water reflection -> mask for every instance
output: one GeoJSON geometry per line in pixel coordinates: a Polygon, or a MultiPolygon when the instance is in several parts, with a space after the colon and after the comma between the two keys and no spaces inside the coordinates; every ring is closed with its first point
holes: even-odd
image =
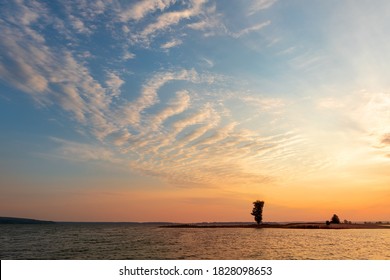
{"type": "Polygon", "coordinates": [[[384,229],[356,229],[342,230],[266,229],[242,228],[226,228],[200,229],[188,228],[161,228],[154,226],[137,226],[125,224],[58,224],[54,225],[1,225],[0,232],[0,259],[286,259],[290,260],[319,259],[390,259],[390,230],[384,229]]]}

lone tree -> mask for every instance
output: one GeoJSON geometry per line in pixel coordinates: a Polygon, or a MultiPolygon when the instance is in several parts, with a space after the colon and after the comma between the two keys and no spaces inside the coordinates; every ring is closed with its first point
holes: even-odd
{"type": "Polygon", "coordinates": [[[340,224],[340,220],[338,216],[335,214],[334,214],[331,219],[330,223],[336,224],[340,224]]]}
{"type": "Polygon", "coordinates": [[[257,223],[258,224],[262,223],[262,214],[264,205],[264,201],[255,200],[257,201],[253,202],[253,209],[251,213],[251,215],[253,215],[255,220],[257,223]]]}

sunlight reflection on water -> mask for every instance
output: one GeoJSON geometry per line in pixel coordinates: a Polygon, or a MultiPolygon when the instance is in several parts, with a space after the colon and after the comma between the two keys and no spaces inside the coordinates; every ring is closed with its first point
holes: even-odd
{"type": "Polygon", "coordinates": [[[53,225],[0,225],[0,259],[7,259],[284,259],[288,260],[323,259],[390,259],[390,230],[384,229],[359,229],[337,230],[305,229],[265,229],[243,228],[201,228],[197,229],[189,228],[162,228],[154,226],[146,226],[123,224],[57,224],[53,225]]]}

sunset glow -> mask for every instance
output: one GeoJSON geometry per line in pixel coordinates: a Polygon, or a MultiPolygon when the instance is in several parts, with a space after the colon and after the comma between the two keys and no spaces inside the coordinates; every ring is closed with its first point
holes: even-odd
{"type": "Polygon", "coordinates": [[[388,31],[390,24],[390,1],[312,1],[251,0],[237,1],[192,0],[98,1],[39,1],[19,0],[0,4],[0,216],[22,217],[64,221],[156,221],[181,222],[251,221],[252,201],[265,200],[263,221],[323,221],[336,212],[340,218],[355,221],[390,221],[390,42],[388,31]]]}

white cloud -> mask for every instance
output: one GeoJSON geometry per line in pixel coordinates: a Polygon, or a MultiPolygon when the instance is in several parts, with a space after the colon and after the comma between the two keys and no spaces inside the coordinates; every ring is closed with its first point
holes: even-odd
{"type": "Polygon", "coordinates": [[[183,43],[182,40],[178,39],[174,39],[172,40],[167,42],[161,45],[161,48],[164,49],[168,49],[181,45],[183,43]]]}
{"type": "MultiPolygon", "coordinates": [[[[9,11],[7,15],[7,21],[11,22],[16,25],[22,28],[26,33],[35,32],[31,29],[31,25],[37,23],[42,17],[46,15],[47,12],[44,5],[41,3],[32,1],[27,4],[23,1],[14,1],[16,2],[12,13],[9,11]]],[[[4,11],[12,7],[12,3],[8,6],[3,6],[4,11]]],[[[33,36],[36,40],[38,37],[33,36]]]]}
{"type": "Polygon", "coordinates": [[[158,10],[162,11],[166,9],[176,2],[176,0],[146,0],[142,1],[139,1],[139,2],[120,12],[119,15],[120,20],[126,22],[130,20],[140,20],[150,13],[152,13],[158,10]]]}
{"type": "Polygon", "coordinates": [[[206,28],[210,28],[214,26],[214,25],[209,22],[205,20],[201,20],[203,21],[200,21],[186,25],[190,28],[196,30],[205,30],[206,28]]]}
{"type": "Polygon", "coordinates": [[[159,101],[157,92],[163,85],[171,81],[176,80],[194,81],[198,80],[198,74],[193,70],[183,70],[176,73],[170,72],[162,73],[155,76],[149,80],[147,84],[143,86],[142,92],[140,96],[133,102],[126,104],[124,111],[124,122],[129,124],[135,126],[139,125],[140,121],[140,117],[141,112],[155,104],[159,101]]]}
{"type": "Polygon", "coordinates": [[[192,0],[191,3],[192,6],[188,9],[176,11],[168,12],[161,14],[154,23],[149,24],[139,35],[141,40],[147,40],[149,36],[154,34],[159,31],[164,30],[173,25],[177,24],[181,21],[199,15],[201,11],[202,5],[208,1],[206,0],[192,0]]]}
{"type": "MultiPolygon", "coordinates": [[[[54,103],[59,103],[63,110],[71,113],[74,119],[84,125],[94,125],[94,131],[102,137],[114,128],[103,116],[110,106],[111,98],[106,89],[92,77],[88,68],[81,62],[77,61],[76,57],[69,51],[59,48],[52,48],[41,35],[31,36],[32,33],[40,33],[24,25],[41,20],[36,17],[28,17],[28,19],[12,24],[4,24],[0,37],[0,49],[5,59],[0,62],[0,73],[3,80],[30,95],[36,102],[48,106],[54,103]]],[[[48,15],[42,12],[39,16],[48,21],[48,15]]],[[[18,13],[8,13],[9,18],[18,17],[18,13]]],[[[27,8],[23,5],[25,14],[27,8]]]]}
{"type": "Polygon", "coordinates": [[[253,0],[251,5],[249,6],[248,11],[248,15],[252,15],[262,10],[268,9],[269,8],[278,1],[276,0],[253,0]]]}
{"type": "Polygon", "coordinates": [[[125,33],[129,33],[131,31],[127,25],[123,25],[122,27],[122,31],[125,33]]]}
{"type": "Polygon", "coordinates": [[[295,58],[291,59],[290,62],[291,66],[296,68],[300,70],[308,70],[317,67],[322,64],[326,63],[326,56],[320,53],[317,53],[308,51],[308,52],[302,54],[298,54],[295,58]]]}
{"type": "MultiPolygon", "coordinates": [[[[16,87],[26,92],[30,93],[33,98],[38,102],[42,102],[46,100],[46,95],[43,95],[48,89],[49,82],[46,76],[45,70],[47,61],[46,50],[39,47],[41,40],[35,44],[24,44],[22,39],[25,34],[24,32],[13,30],[5,26],[4,26],[0,35],[0,49],[7,63],[3,60],[0,61],[0,73],[1,78],[16,87]]],[[[30,30],[26,31],[30,33],[30,30]]]]}
{"type": "Polygon", "coordinates": [[[270,25],[271,21],[265,21],[267,22],[260,23],[250,27],[243,29],[238,32],[234,33],[231,33],[232,37],[237,38],[239,38],[252,32],[257,31],[258,31],[269,25],[270,25]]]}
{"type": "Polygon", "coordinates": [[[69,15],[69,18],[74,29],[79,33],[90,34],[91,32],[91,30],[85,26],[84,22],[78,18],[72,15],[69,15]]]}
{"type": "Polygon", "coordinates": [[[202,11],[197,18],[195,22],[192,22],[186,25],[187,28],[198,31],[202,31],[204,37],[209,37],[219,35],[229,35],[230,32],[224,23],[226,19],[222,13],[218,13],[216,4],[212,3],[211,5],[206,6],[202,11]]]}
{"type": "Polygon", "coordinates": [[[168,103],[168,106],[151,117],[150,123],[154,129],[157,129],[164,121],[168,119],[168,118],[181,113],[185,111],[189,107],[190,103],[190,97],[188,91],[183,90],[176,93],[176,98],[168,103]]]}
{"type": "MultiPolygon", "coordinates": [[[[47,106],[53,105],[67,113],[77,128],[90,138],[97,142],[91,145],[53,138],[59,147],[53,152],[62,158],[83,161],[103,161],[129,167],[145,174],[151,174],[167,180],[184,183],[212,183],[221,178],[235,182],[265,179],[250,167],[259,164],[272,163],[279,158],[287,159],[297,153],[292,141],[270,138],[266,140],[255,130],[246,131],[227,111],[224,101],[229,98],[225,96],[228,87],[222,78],[209,72],[199,73],[193,70],[162,71],[155,73],[141,84],[139,92],[124,93],[124,79],[117,73],[123,73],[123,68],[112,69],[112,64],[108,63],[101,68],[107,75],[99,81],[95,72],[84,59],[91,54],[80,55],[81,51],[74,51],[82,42],[77,42],[76,32],[88,32],[86,23],[108,8],[101,2],[90,11],[82,0],[82,11],[67,11],[67,16],[74,14],[73,27],[67,30],[64,22],[54,21],[65,35],[70,37],[68,45],[56,45],[41,32],[42,20],[48,27],[54,20],[44,8],[29,9],[13,13],[1,13],[8,17],[2,21],[2,31],[0,35],[0,49],[2,56],[0,63],[0,75],[5,82],[23,91],[39,102],[47,106]],[[223,86],[216,100],[212,88],[217,82],[223,86]],[[283,146],[283,152],[269,153],[276,146],[283,146]],[[207,83],[207,87],[201,87],[193,83],[207,83]],[[170,93],[170,83],[176,83],[170,93]],[[85,12],[85,19],[79,16],[85,12]],[[127,99],[130,94],[135,99],[127,99]]],[[[249,27],[233,34],[228,32],[218,19],[212,21],[213,9],[207,11],[206,0],[193,0],[183,9],[182,1],[171,9],[180,9],[159,14],[150,25],[142,20],[156,11],[166,11],[175,1],[152,1],[138,2],[131,7],[136,9],[123,11],[121,21],[129,21],[142,32],[133,31],[147,41],[158,33],[185,21],[184,27],[210,32],[216,29],[222,34],[238,37],[262,29],[268,22],[249,27]]],[[[270,111],[284,106],[283,102],[277,99],[249,99],[243,101],[270,111]]],[[[120,61],[134,58],[135,54],[128,52],[119,52],[120,61]]],[[[167,49],[181,44],[181,40],[173,40],[160,46],[167,49]]],[[[211,59],[203,57],[202,61],[209,67],[215,65],[211,59]]],[[[118,49],[126,50],[129,42],[125,41],[118,49]]]]}
{"type": "Polygon", "coordinates": [[[263,111],[271,111],[279,109],[284,108],[286,104],[284,100],[280,98],[261,97],[251,96],[244,96],[246,97],[241,97],[240,99],[249,105],[258,107],[263,111]]]}
{"type": "Polygon", "coordinates": [[[62,139],[53,137],[50,139],[60,145],[55,151],[55,155],[71,161],[103,161],[115,163],[119,163],[120,161],[114,154],[111,150],[103,147],[99,145],[94,145],[76,142],[62,139]]]}
{"type": "Polygon", "coordinates": [[[134,59],[135,58],[135,54],[132,53],[128,51],[125,51],[125,52],[122,58],[124,60],[134,59]]]}
{"type": "Polygon", "coordinates": [[[113,141],[114,145],[118,146],[122,146],[126,144],[132,138],[132,134],[126,129],[121,130],[123,131],[118,132],[118,135],[115,137],[113,141]]]}
{"type": "Polygon", "coordinates": [[[62,90],[64,94],[59,96],[60,102],[64,110],[68,111],[73,112],[76,118],[79,122],[84,123],[85,121],[85,114],[86,108],[84,102],[80,96],[79,92],[78,91],[74,86],[68,86],[70,85],[66,86],[63,86],[62,90]]]}
{"type": "Polygon", "coordinates": [[[199,143],[197,144],[202,145],[209,145],[217,143],[226,139],[227,139],[234,130],[238,124],[237,122],[233,122],[215,131],[214,134],[204,139],[199,143]]]}
{"type": "Polygon", "coordinates": [[[107,78],[106,83],[112,94],[112,96],[117,97],[120,95],[120,88],[124,83],[124,82],[117,74],[113,72],[109,72],[107,75],[107,78]]]}
{"type": "Polygon", "coordinates": [[[206,67],[210,68],[214,67],[214,62],[212,60],[205,57],[202,57],[201,60],[205,66],[208,66],[206,67]]]}
{"type": "Polygon", "coordinates": [[[204,122],[210,118],[213,114],[213,110],[212,105],[208,103],[198,112],[191,115],[185,118],[181,119],[177,121],[172,125],[174,129],[174,135],[178,134],[187,127],[196,124],[204,122]]]}

